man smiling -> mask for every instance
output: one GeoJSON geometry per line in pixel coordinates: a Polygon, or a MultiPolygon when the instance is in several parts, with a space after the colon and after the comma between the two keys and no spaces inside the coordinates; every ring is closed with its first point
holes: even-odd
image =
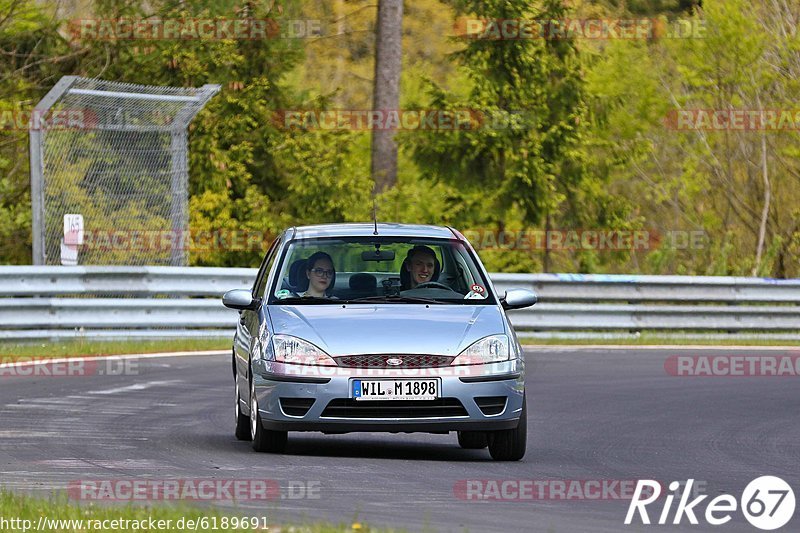
{"type": "Polygon", "coordinates": [[[436,268],[437,261],[435,252],[429,247],[420,245],[413,248],[408,252],[404,267],[410,274],[410,289],[416,288],[418,285],[435,280],[436,268]]]}

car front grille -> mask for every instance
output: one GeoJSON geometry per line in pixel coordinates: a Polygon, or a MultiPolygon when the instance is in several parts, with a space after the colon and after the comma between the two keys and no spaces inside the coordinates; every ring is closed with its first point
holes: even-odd
{"type": "Polygon", "coordinates": [[[393,400],[358,401],[351,399],[335,399],[329,402],[321,416],[323,418],[415,418],[440,417],[453,417],[468,416],[467,411],[459,400],[455,398],[442,398],[435,400],[393,400]]]}
{"type": "Polygon", "coordinates": [[[450,356],[434,355],[419,355],[415,354],[407,355],[399,355],[374,354],[370,355],[363,355],[345,356],[334,358],[340,367],[361,368],[421,368],[442,367],[449,366],[455,357],[450,356]],[[395,359],[403,361],[398,365],[391,365],[387,363],[391,359],[395,359]]]}

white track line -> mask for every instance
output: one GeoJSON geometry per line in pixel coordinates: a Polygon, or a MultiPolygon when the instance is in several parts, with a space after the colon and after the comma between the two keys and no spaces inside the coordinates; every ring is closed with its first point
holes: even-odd
{"type": "Polygon", "coordinates": [[[230,350],[212,350],[208,351],[194,351],[136,354],[111,355],[78,357],[59,358],[33,357],[0,356],[0,369],[7,368],[11,368],[34,365],[59,364],[71,362],[84,362],[102,360],[129,360],[163,358],[182,357],[201,356],[224,355],[231,354],[230,350]],[[14,359],[16,358],[22,361],[3,361],[6,359],[14,359]]]}
{"type": "MultiPolygon", "coordinates": [[[[536,350],[553,352],[578,351],[619,350],[667,350],[672,351],[681,350],[704,351],[800,351],[800,346],[741,346],[678,345],[543,345],[523,344],[523,351],[528,352],[536,350]]],[[[232,353],[228,350],[211,350],[207,351],[194,351],[114,355],[62,358],[37,358],[31,357],[27,360],[17,361],[3,361],[7,358],[14,358],[14,356],[0,356],[0,369],[13,368],[36,365],[57,364],[103,360],[131,360],[165,358],[201,356],[222,356],[232,353]]]]}
{"type": "Polygon", "coordinates": [[[172,385],[183,383],[179,380],[166,380],[162,381],[154,381],[143,383],[139,383],[127,386],[94,391],[89,391],[88,394],[97,395],[107,395],[116,394],[124,392],[128,392],[139,391],[154,387],[172,385]]]}
{"type": "Polygon", "coordinates": [[[549,351],[569,351],[598,350],[671,350],[714,351],[800,351],[800,346],[771,346],[721,345],[717,346],[705,345],[595,345],[542,345],[522,344],[524,351],[536,350],[549,351]]]}

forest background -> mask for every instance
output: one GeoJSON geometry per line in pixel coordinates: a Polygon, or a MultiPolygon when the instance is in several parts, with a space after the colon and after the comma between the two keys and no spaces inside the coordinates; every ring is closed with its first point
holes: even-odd
{"type": "MultiPolygon", "coordinates": [[[[800,158],[798,97],[800,93],[800,5],[784,0],[679,0],[452,0],[413,0],[404,4],[400,110],[467,110],[481,119],[479,127],[467,129],[402,130],[398,134],[399,158],[397,182],[374,198],[380,221],[452,225],[468,234],[490,271],[789,276],[800,275],[800,158]],[[555,38],[516,39],[490,32],[487,20],[652,20],[654,31],[642,38],[592,38],[584,34],[555,38]],[[778,127],[747,128],[716,123],[702,112],[778,112],[778,127]],[[598,244],[593,235],[646,235],[637,245],[598,244]],[[484,33],[467,35],[464,28],[483,20],[484,33]]],[[[377,3],[371,0],[341,0],[293,2],[222,0],[77,0],[58,3],[0,0],[0,118],[31,110],[62,75],[76,75],[144,84],[196,87],[211,82],[223,87],[190,126],[190,230],[274,233],[290,225],[371,220],[373,204],[369,130],[361,128],[288,127],[275,117],[283,110],[329,111],[368,110],[372,104],[377,3]],[[258,40],[141,40],[74,38],[75,19],[257,18],[308,23],[315,31],[258,40]]],[[[31,213],[27,131],[11,122],[0,123],[0,264],[31,264],[31,213]]],[[[191,265],[257,266],[264,248],[245,250],[219,248],[189,252],[191,265]]]]}

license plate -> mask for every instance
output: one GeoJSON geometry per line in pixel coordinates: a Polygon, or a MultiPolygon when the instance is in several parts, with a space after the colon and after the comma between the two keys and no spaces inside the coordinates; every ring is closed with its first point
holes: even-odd
{"type": "Polygon", "coordinates": [[[356,400],[432,400],[440,397],[439,379],[395,380],[352,380],[352,397],[356,400]]]}

